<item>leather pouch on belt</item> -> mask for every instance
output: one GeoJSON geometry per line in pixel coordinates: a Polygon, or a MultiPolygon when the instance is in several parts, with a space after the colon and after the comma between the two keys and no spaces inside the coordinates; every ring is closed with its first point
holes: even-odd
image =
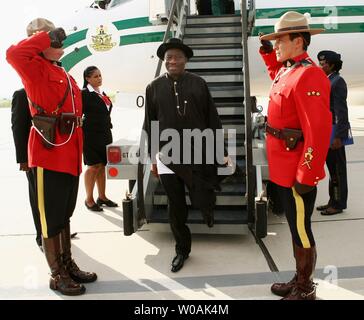
{"type": "Polygon", "coordinates": [[[57,116],[50,116],[39,114],[33,116],[33,124],[38,130],[41,133],[43,145],[47,148],[51,148],[54,146],[52,145],[45,140],[47,140],[52,143],[55,143],[56,128],[57,124],[58,118],[57,116]]]}
{"type": "Polygon", "coordinates": [[[282,134],[284,138],[285,142],[287,148],[292,149],[294,149],[296,146],[298,141],[302,140],[303,135],[302,130],[297,129],[293,129],[285,128],[283,129],[282,130],[282,134]]]}
{"type": "Polygon", "coordinates": [[[74,113],[62,113],[60,116],[59,126],[59,130],[61,134],[70,134],[72,131],[73,123],[75,128],[76,126],[76,117],[74,113]]]}

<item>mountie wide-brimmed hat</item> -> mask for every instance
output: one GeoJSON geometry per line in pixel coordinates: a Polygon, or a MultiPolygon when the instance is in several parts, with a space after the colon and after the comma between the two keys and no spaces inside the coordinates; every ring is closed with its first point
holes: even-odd
{"type": "Polygon", "coordinates": [[[166,42],[160,45],[157,51],[157,56],[162,60],[164,60],[165,53],[170,49],[181,49],[189,60],[193,55],[193,50],[188,46],[184,44],[183,43],[180,39],[176,38],[171,38],[166,42]]]}
{"type": "Polygon", "coordinates": [[[306,16],[300,13],[293,11],[289,11],[282,15],[276,23],[274,28],[275,32],[260,37],[260,40],[273,40],[278,37],[286,34],[295,33],[300,33],[307,32],[312,35],[316,35],[326,30],[324,29],[317,29],[319,28],[314,29],[309,26],[306,16]]]}
{"type": "Polygon", "coordinates": [[[35,19],[29,23],[26,29],[27,35],[30,36],[38,32],[44,31],[46,32],[51,31],[55,29],[55,25],[50,21],[46,19],[42,18],[37,18],[35,19]]]}

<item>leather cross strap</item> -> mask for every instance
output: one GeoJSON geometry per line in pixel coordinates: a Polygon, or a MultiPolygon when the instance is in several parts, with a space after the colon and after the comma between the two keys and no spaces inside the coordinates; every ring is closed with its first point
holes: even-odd
{"type": "MultiPolygon", "coordinates": [[[[65,102],[70,90],[70,86],[69,83],[68,83],[66,91],[62,99],[59,104],[58,104],[56,108],[52,113],[53,114],[57,114],[57,113],[63,106],[65,102]]],[[[39,114],[45,114],[46,112],[43,108],[34,102],[28,97],[28,99],[32,107],[33,107],[37,110],[39,114]]]]}

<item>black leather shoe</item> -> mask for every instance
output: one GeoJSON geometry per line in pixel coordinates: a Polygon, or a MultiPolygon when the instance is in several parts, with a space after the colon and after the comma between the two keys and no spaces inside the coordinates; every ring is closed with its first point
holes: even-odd
{"type": "Polygon", "coordinates": [[[206,210],[202,210],[202,213],[205,224],[210,228],[212,228],[214,224],[214,214],[213,210],[212,210],[204,209],[206,210]]]}
{"type": "Polygon", "coordinates": [[[178,254],[173,258],[172,262],[172,266],[171,271],[173,272],[177,272],[183,267],[184,263],[184,262],[188,257],[188,255],[186,256],[182,254],[178,254]]]}
{"type": "Polygon", "coordinates": [[[342,213],[343,211],[342,209],[338,209],[330,207],[325,210],[321,212],[321,215],[328,216],[342,213]]]}
{"type": "Polygon", "coordinates": [[[328,203],[327,205],[323,205],[316,207],[316,210],[319,211],[323,211],[329,208],[329,207],[328,203]]]}
{"type": "Polygon", "coordinates": [[[102,205],[106,205],[108,207],[118,207],[118,204],[108,199],[109,200],[103,200],[99,198],[98,197],[96,204],[97,202],[97,205],[101,207],[102,205]]]}
{"type": "Polygon", "coordinates": [[[86,201],[85,202],[85,206],[86,206],[88,210],[96,212],[100,212],[104,210],[99,206],[99,205],[95,203],[94,205],[90,206],[88,205],[86,201]]]}

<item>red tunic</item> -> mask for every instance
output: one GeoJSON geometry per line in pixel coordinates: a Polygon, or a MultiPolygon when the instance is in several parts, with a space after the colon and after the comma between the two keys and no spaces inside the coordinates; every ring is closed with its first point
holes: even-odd
{"type": "MultiPolygon", "coordinates": [[[[17,72],[21,78],[28,96],[30,100],[43,108],[50,115],[61,101],[67,89],[68,81],[64,69],[51,63],[40,55],[41,52],[50,47],[50,38],[46,32],[40,32],[16,45],[11,46],[7,51],[7,60],[17,72]]],[[[82,128],[76,128],[69,142],[62,146],[56,146],[50,149],[45,148],[42,143],[42,139],[32,126],[28,143],[28,158],[30,167],[39,167],[54,171],[68,173],[76,176],[80,175],[82,166],[81,162],[82,156],[83,141],[82,128]]],[[[70,76],[74,98],[75,108],[75,112],[77,116],[82,116],[82,103],[81,92],[74,79],[70,76]]],[[[62,108],[58,113],[67,112],[73,112],[71,93],[70,91],[62,108]]],[[[57,128],[56,137],[56,144],[60,144],[64,142],[68,139],[69,135],[61,135],[57,128]]],[[[31,106],[30,109],[32,116],[37,113],[37,110],[31,106]]]]}
{"type": "Polygon", "coordinates": [[[303,130],[304,141],[299,141],[295,149],[287,150],[284,140],[278,139],[267,133],[267,152],[270,180],[283,187],[292,187],[296,180],[300,183],[313,186],[317,185],[319,180],[325,177],[324,166],[330,142],[332,116],[330,110],[330,83],[323,71],[312,62],[306,53],[294,58],[295,62],[306,60],[302,63],[289,68],[284,67],[276,58],[275,51],[268,54],[261,53],[273,82],[270,93],[270,98],[268,110],[268,124],[272,127],[278,129],[289,128],[303,130]]]}

